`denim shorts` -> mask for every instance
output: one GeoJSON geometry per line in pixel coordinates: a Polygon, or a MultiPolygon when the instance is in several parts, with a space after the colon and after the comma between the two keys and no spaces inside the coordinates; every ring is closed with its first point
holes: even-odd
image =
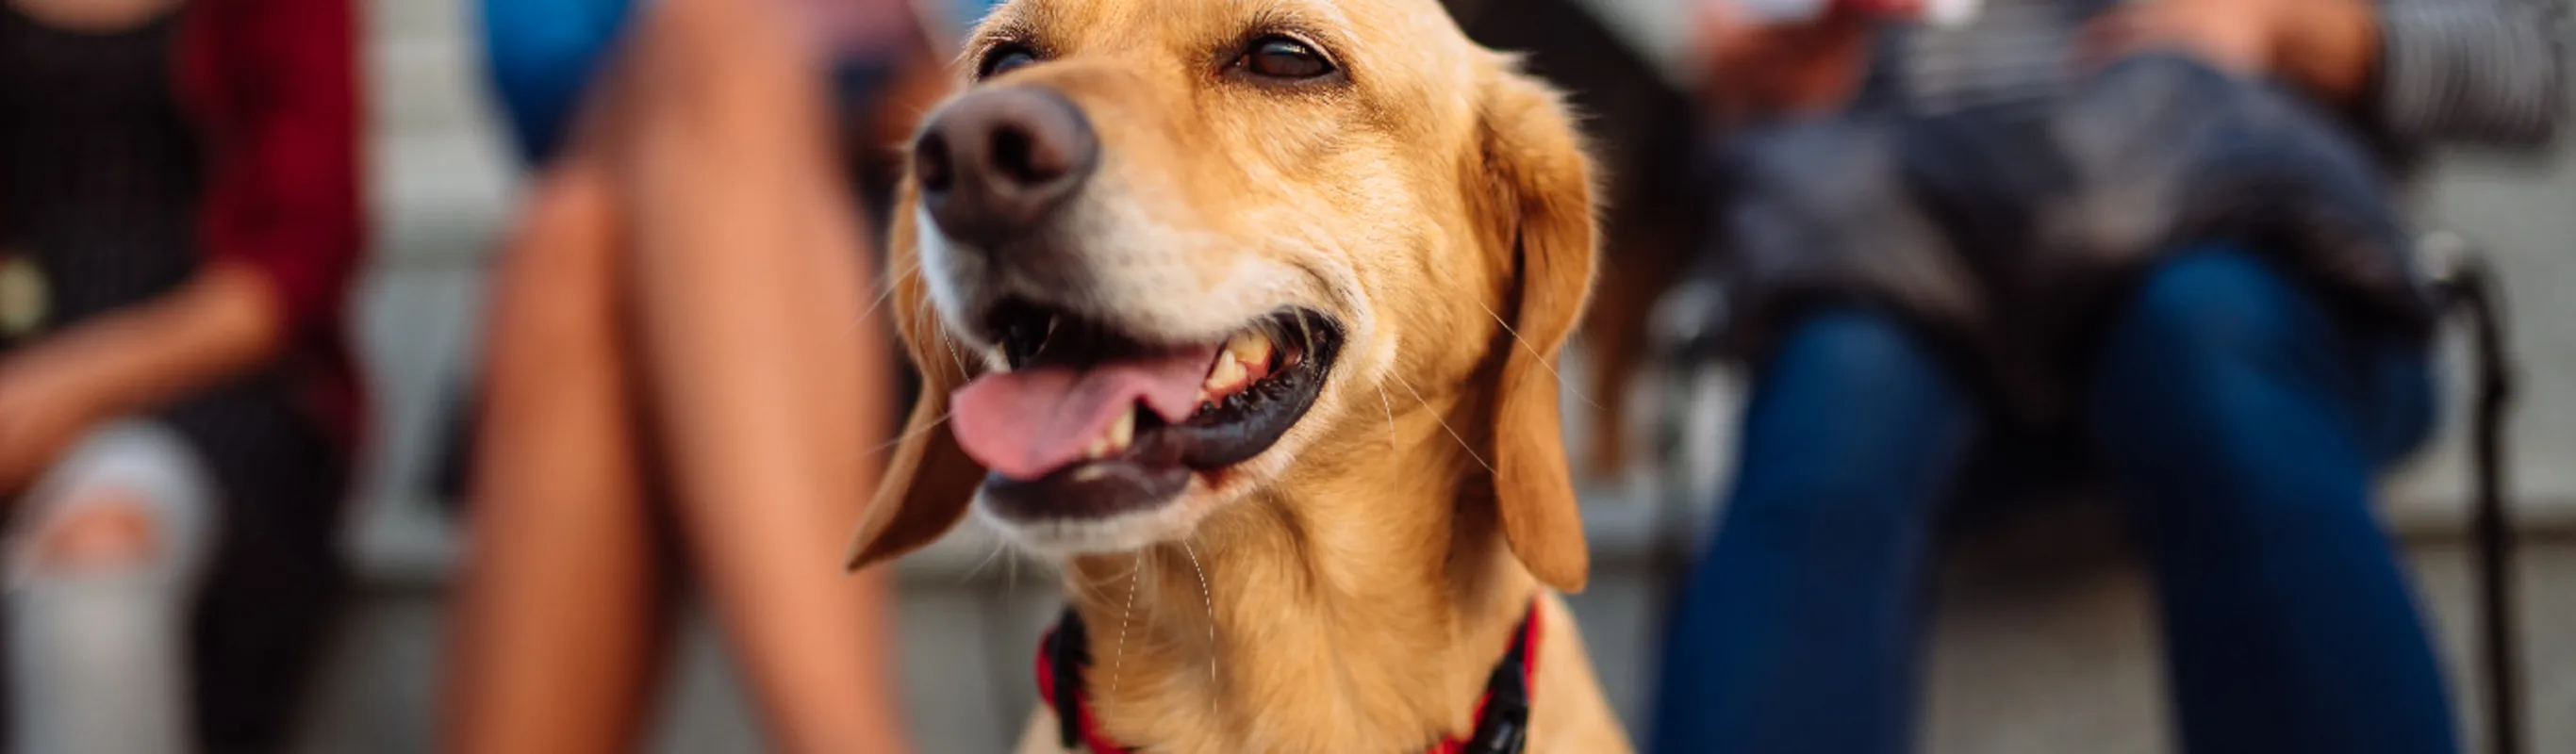
{"type": "MultiPolygon", "coordinates": [[[[497,96],[510,137],[521,158],[532,164],[543,164],[562,148],[589,85],[605,62],[639,5],[653,0],[483,0],[479,3],[488,80],[497,96]]],[[[885,54],[845,53],[834,59],[831,75],[836,100],[845,111],[870,107],[891,81],[894,61],[885,54]]],[[[988,6],[991,0],[966,0],[988,6]]]]}

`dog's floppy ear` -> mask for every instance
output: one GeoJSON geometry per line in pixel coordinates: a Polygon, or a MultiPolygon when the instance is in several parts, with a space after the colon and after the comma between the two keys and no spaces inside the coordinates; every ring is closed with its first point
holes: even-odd
{"type": "Polygon", "coordinates": [[[922,376],[922,388],[850,548],[846,566],[854,570],[904,555],[936,541],[959,522],[987,470],[966,455],[946,426],[950,393],[973,377],[964,371],[972,364],[951,351],[935,315],[930,314],[910,214],[912,188],[907,183],[892,224],[888,274],[893,276],[890,300],[883,305],[892,309],[903,343],[922,376]]]}
{"type": "Polygon", "coordinates": [[[1496,245],[1511,254],[1504,310],[1515,338],[1504,358],[1494,405],[1493,444],[1494,493],[1503,529],[1514,554],[1539,581],[1562,591],[1580,591],[1587,579],[1588,553],[1561,433],[1559,382],[1553,362],[1584,310],[1594,273],[1596,236],[1590,167],[1580,138],[1556,91],[1514,70],[1507,62],[1488,75],[1480,102],[1483,196],[1476,198],[1496,245]]]}

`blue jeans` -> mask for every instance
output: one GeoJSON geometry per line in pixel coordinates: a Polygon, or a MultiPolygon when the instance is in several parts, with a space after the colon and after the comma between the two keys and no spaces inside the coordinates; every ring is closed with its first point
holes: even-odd
{"type": "MultiPolygon", "coordinates": [[[[2394,548],[2371,511],[2373,471],[2417,445],[2432,425],[2434,391],[2427,352],[2348,330],[2307,292],[2244,251],[2208,247],[2175,256],[2147,276],[2108,330],[2085,390],[2085,441],[2138,513],[2141,540],[2151,556],[2183,749],[2193,752],[2303,753],[2452,752],[2456,746],[2440,669],[2394,548]]],[[[1713,540],[1681,594],[1669,633],[1650,743],[1654,751],[1729,754],[1902,752],[1911,747],[1924,577],[1940,505],[1953,496],[1970,453],[1991,431],[1984,413],[1926,342],[1894,318],[1860,309],[1825,309],[1806,316],[1758,369],[1743,427],[1739,472],[1713,540]]]]}

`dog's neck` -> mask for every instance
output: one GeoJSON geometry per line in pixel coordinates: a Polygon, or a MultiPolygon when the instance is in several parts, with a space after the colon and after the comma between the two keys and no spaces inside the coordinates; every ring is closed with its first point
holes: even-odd
{"type": "Polygon", "coordinates": [[[1068,593],[1088,629],[1092,665],[1085,677],[1090,703],[1111,739],[1164,751],[1389,751],[1430,744],[1473,727],[1472,708],[1538,586],[1508,551],[1484,483],[1484,463],[1459,439],[1479,436],[1452,411],[1434,410],[1425,401],[1410,413],[1389,412],[1385,426],[1352,427],[1352,436],[1385,436],[1392,447],[1367,442],[1348,458],[1302,458],[1278,492],[1232,505],[1205,520],[1188,544],[1161,544],[1137,554],[1080,557],[1067,564],[1068,593]]]}

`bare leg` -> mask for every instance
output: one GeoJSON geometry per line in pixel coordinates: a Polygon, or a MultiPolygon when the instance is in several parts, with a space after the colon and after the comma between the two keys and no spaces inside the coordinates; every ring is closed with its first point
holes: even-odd
{"type": "Polygon", "coordinates": [[[463,578],[445,702],[447,749],[462,752],[605,752],[632,750],[667,625],[655,526],[641,486],[624,336],[617,320],[615,211],[600,171],[577,162],[557,171],[544,185],[503,261],[489,333],[471,528],[472,553],[463,578]]]}
{"type": "Polygon", "coordinates": [[[855,525],[890,421],[882,325],[858,322],[872,296],[855,201],[831,146],[823,66],[770,4],[666,0],[637,29],[636,57],[616,96],[621,133],[609,140],[633,214],[628,300],[648,390],[682,530],[783,748],[796,751],[877,752],[903,748],[886,586],[880,573],[847,578],[840,569],[842,540],[855,525]]]}
{"type": "Polygon", "coordinates": [[[502,297],[476,507],[479,560],[456,698],[460,751],[587,751],[619,748],[632,737],[651,644],[638,626],[657,625],[650,523],[637,484],[635,436],[654,437],[680,525],[782,747],[799,751],[894,751],[902,747],[884,577],[844,578],[838,564],[840,540],[854,524],[885,427],[882,336],[857,322],[869,289],[854,208],[826,139],[822,70],[789,27],[760,4],[667,0],[648,9],[577,144],[576,171],[552,185],[519,253],[540,261],[581,247],[571,263],[513,265],[502,297]],[[542,657],[568,641],[586,644],[569,657],[542,657]],[[562,594],[553,585],[597,589],[614,581],[602,594],[562,594]],[[590,538],[578,548],[547,543],[557,537],[590,538]]]}

